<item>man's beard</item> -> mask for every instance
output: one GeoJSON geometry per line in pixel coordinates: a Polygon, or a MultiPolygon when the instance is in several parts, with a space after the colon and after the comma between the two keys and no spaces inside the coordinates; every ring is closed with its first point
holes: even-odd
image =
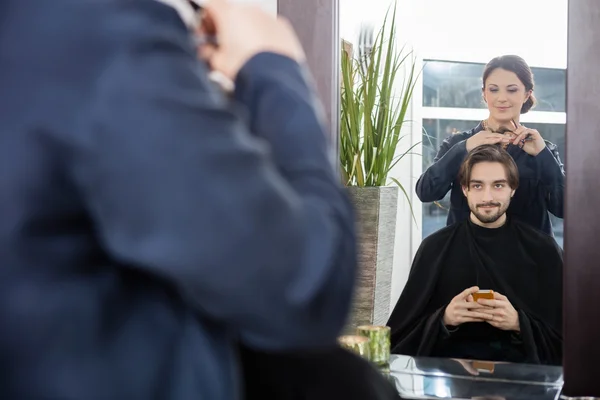
{"type": "Polygon", "coordinates": [[[486,224],[495,222],[505,214],[508,207],[508,203],[503,204],[498,202],[490,202],[486,203],[482,203],[478,204],[474,207],[471,210],[477,219],[481,222],[486,224]],[[485,206],[497,206],[496,212],[491,214],[480,212],[479,208],[485,206]]]}

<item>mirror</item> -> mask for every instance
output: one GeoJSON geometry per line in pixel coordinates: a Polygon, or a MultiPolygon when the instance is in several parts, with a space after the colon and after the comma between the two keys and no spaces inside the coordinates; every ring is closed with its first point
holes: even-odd
{"type": "MultiPolygon", "coordinates": [[[[370,87],[375,95],[371,105],[352,108],[352,101],[360,103],[373,65],[379,52],[385,57],[390,36],[378,37],[384,22],[389,29],[393,0],[375,0],[369,3],[351,0],[340,2],[340,34],[342,41],[340,164],[359,153],[363,168],[343,168],[342,175],[355,203],[358,221],[361,271],[351,323],[386,324],[395,307],[400,307],[391,319],[393,353],[424,356],[549,365],[562,364],[562,269],[566,96],[567,30],[567,0],[482,2],[477,0],[397,0],[394,40],[399,62],[388,103],[395,103],[404,113],[392,163],[380,158],[388,179],[368,182],[369,163],[388,142],[375,143],[382,138],[392,140],[397,120],[376,115],[382,107],[386,84],[370,87]],[[464,181],[460,182],[461,166],[470,149],[484,149],[483,143],[493,143],[504,150],[495,153],[489,148],[463,168],[464,181]],[[372,141],[358,150],[350,142],[353,128],[372,141]],[[491,301],[473,299],[481,294],[462,292],[476,285],[493,297],[491,301]],[[363,123],[360,111],[372,116],[374,129],[363,123]],[[461,301],[449,306],[462,293],[461,301]],[[484,78],[486,64],[493,60],[484,78]],[[518,56],[494,59],[505,54],[518,56]],[[508,153],[510,160],[501,158],[508,153]]],[[[385,82],[385,63],[380,64],[379,82],[385,82]]]]}

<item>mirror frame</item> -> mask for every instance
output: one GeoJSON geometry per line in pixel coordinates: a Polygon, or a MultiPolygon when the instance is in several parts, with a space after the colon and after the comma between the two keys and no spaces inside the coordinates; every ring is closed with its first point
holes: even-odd
{"type": "MultiPolygon", "coordinates": [[[[600,175],[600,115],[598,111],[600,100],[600,41],[594,38],[600,37],[600,2],[596,0],[569,0],[568,18],[567,116],[565,165],[568,184],[565,190],[565,277],[563,294],[564,302],[564,360],[564,394],[568,396],[600,396],[600,380],[596,377],[600,355],[600,323],[596,307],[600,305],[600,269],[595,264],[600,258],[600,212],[590,212],[590,207],[600,204],[600,186],[594,186],[594,179],[600,175]]],[[[339,116],[339,60],[340,48],[339,25],[339,0],[278,0],[278,12],[289,20],[295,28],[305,48],[308,64],[314,77],[318,93],[325,107],[325,112],[332,135],[333,158],[337,161],[339,116]]]]}
{"type": "Polygon", "coordinates": [[[339,129],[340,91],[339,83],[340,79],[340,52],[339,17],[339,0],[278,0],[278,14],[289,20],[294,27],[305,50],[308,65],[314,78],[317,91],[324,108],[324,113],[331,134],[332,156],[332,161],[337,166],[339,142],[337,133],[339,129]]]}
{"type": "Polygon", "coordinates": [[[600,211],[591,208],[600,203],[600,187],[595,180],[600,174],[600,111],[600,73],[598,69],[600,62],[600,27],[597,23],[600,18],[600,3],[596,0],[569,0],[568,17],[567,100],[566,154],[565,161],[566,176],[565,205],[565,260],[563,297],[564,301],[563,335],[564,339],[563,359],[564,379],[564,394],[568,396],[600,396],[600,381],[597,377],[600,358],[600,313],[597,308],[600,304],[600,269],[597,264],[600,259],[600,211]]]}

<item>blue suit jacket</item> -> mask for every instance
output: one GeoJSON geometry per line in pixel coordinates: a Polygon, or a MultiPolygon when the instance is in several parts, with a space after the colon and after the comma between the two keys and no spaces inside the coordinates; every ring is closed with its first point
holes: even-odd
{"type": "Polygon", "coordinates": [[[151,0],[4,0],[0,5],[0,374],[0,399],[122,400],[229,400],[241,397],[237,342],[258,350],[274,352],[331,346],[344,322],[349,306],[355,271],[355,246],[352,210],[331,166],[326,137],[314,93],[302,67],[285,57],[263,52],[248,62],[238,76],[233,103],[208,81],[205,67],[197,61],[187,30],[174,10],[151,0]]]}

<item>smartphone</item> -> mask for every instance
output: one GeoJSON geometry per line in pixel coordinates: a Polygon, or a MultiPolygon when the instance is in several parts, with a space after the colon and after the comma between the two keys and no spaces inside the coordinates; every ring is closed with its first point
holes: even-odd
{"type": "Polygon", "coordinates": [[[476,301],[480,299],[486,299],[493,300],[494,298],[494,291],[492,290],[480,290],[472,294],[474,301],[476,301]]]}
{"type": "Polygon", "coordinates": [[[495,369],[495,363],[491,362],[481,361],[473,361],[472,364],[473,368],[480,372],[491,373],[493,373],[495,369]]]}

